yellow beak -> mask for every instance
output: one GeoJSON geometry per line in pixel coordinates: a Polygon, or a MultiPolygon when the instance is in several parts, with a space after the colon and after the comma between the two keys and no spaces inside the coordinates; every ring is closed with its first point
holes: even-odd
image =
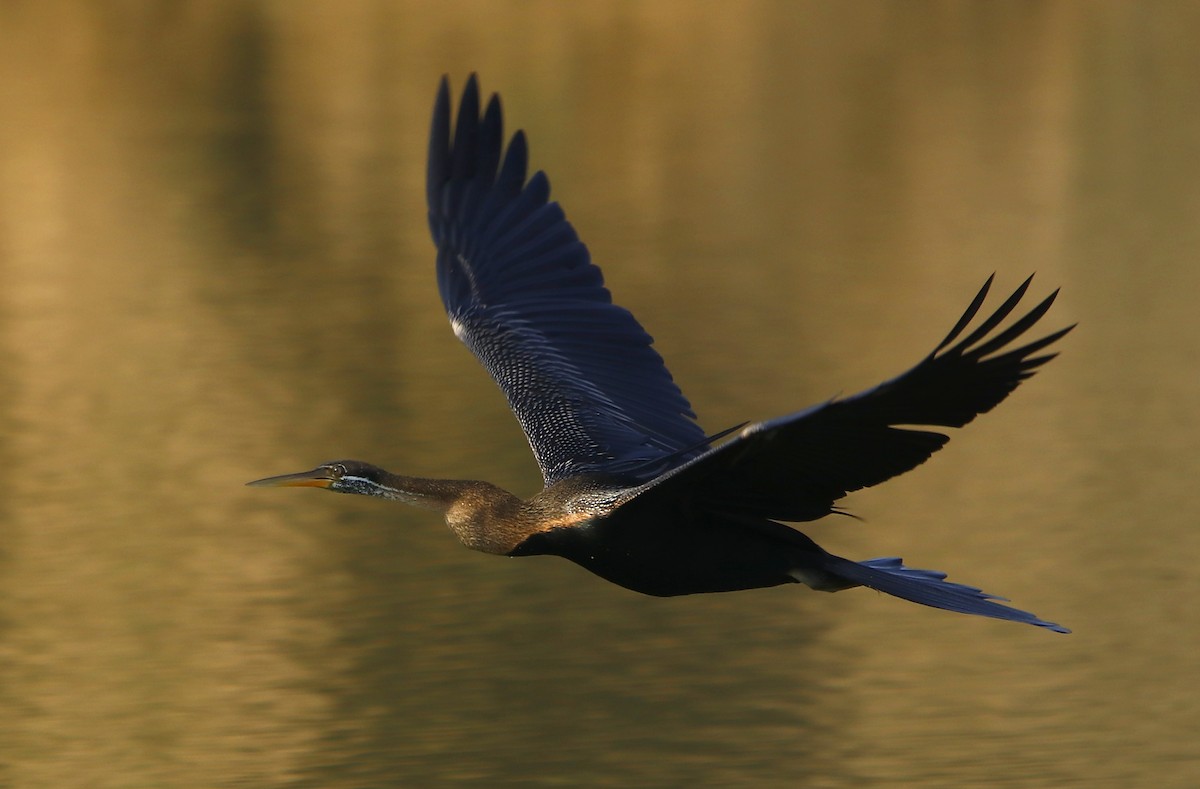
{"type": "Polygon", "coordinates": [[[334,480],[326,467],[318,467],[312,470],[263,478],[246,483],[248,486],[273,487],[291,486],[328,488],[334,480]]]}

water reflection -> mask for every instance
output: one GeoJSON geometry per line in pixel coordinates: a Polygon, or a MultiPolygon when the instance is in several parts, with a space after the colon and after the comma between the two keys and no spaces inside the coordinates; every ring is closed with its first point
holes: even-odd
{"type": "Polygon", "coordinates": [[[62,7],[9,3],[0,23],[0,293],[0,451],[10,470],[0,516],[1,784],[19,786],[539,785],[1193,785],[1200,769],[1193,738],[1200,712],[1190,681],[1197,646],[1194,470],[1200,382],[1186,360],[1196,358],[1196,195],[1195,12],[1185,7],[954,5],[733,4],[728,7],[378,4],[62,7]],[[707,426],[715,428],[856,390],[916,361],[991,269],[1008,285],[1031,269],[1065,289],[1062,317],[1084,323],[1055,365],[920,471],[850,501],[867,524],[822,523],[813,536],[849,556],[899,554],[997,590],[1076,629],[1071,638],[930,612],[867,593],[823,596],[790,589],[662,601],[611,588],[563,561],[494,559],[465,552],[433,519],[366,500],[245,491],[244,480],[344,455],[433,476],[476,476],[524,493],[537,489],[537,472],[501,397],[447,330],[434,291],[421,191],[425,124],[436,78],[475,69],[504,96],[619,299],[643,319],[707,426]]]}

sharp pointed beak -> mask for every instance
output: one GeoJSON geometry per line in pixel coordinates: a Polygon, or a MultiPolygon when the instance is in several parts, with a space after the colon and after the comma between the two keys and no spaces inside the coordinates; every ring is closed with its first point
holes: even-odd
{"type": "Polygon", "coordinates": [[[260,479],[246,483],[249,486],[270,487],[293,486],[328,488],[334,480],[328,468],[323,466],[307,471],[281,475],[260,479]]]}

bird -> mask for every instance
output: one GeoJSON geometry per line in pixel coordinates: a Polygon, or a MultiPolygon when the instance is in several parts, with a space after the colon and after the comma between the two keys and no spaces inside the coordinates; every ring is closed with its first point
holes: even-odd
{"type": "Polygon", "coordinates": [[[848,512],[837,503],[849,493],[913,470],[948,443],[943,428],[960,428],[1003,400],[1056,354],[1045,350],[1074,328],[1074,324],[1029,341],[1026,335],[1054,304],[1058,289],[1000,330],[1030,288],[1032,275],[972,329],[996,276],[992,273],[942,342],[910,370],[858,394],[825,400],[795,413],[707,434],[643,328],[630,312],[614,303],[600,271],[557,202],[551,201],[549,179],[540,169],[528,177],[528,143],[520,129],[505,143],[501,99],[494,93],[482,108],[477,76],[467,78],[454,120],[448,76],[437,87],[429,140],[426,180],[429,225],[436,248],[436,280],[451,327],[499,386],[523,430],[543,477],[544,488],[527,500],[485,481],[401,476],[360,460],[337,460],[306,471],[254,480],[247,485],[314,487],[340,493],[372,496],[441,512],[449,528],[468,549],[505,556],[555,555],[566,559],[623,588],[659,597],[736,591],[798,583],[828,593],[861,586],[933,608],[1071,632],[978,588],[946,580],[946,573],[907,566],[897,556],[855,561],[828,552],[792,525],[848,512]]]}

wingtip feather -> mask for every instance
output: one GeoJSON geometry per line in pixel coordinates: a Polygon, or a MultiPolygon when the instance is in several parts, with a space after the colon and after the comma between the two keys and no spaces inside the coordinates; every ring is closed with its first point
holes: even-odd
{"type": "Polygon", "coordinates": [[[987,279],[972,301],[953,328],[937,346],[931,356],[935,355],[952,343],[969,324],[978,312],[985,300],[994,281],[995,273],[993,272],[987,279]]]}
{"type": "Polygon", "coordinates": [[[449,141],[451,109],[451,96],[448,76],[443,75],[439,83],[434,104],[428,146],[426,182],[427,196],[427,204],[432,210],[439,205],[441,188],[448,178],[449,141]]]}

